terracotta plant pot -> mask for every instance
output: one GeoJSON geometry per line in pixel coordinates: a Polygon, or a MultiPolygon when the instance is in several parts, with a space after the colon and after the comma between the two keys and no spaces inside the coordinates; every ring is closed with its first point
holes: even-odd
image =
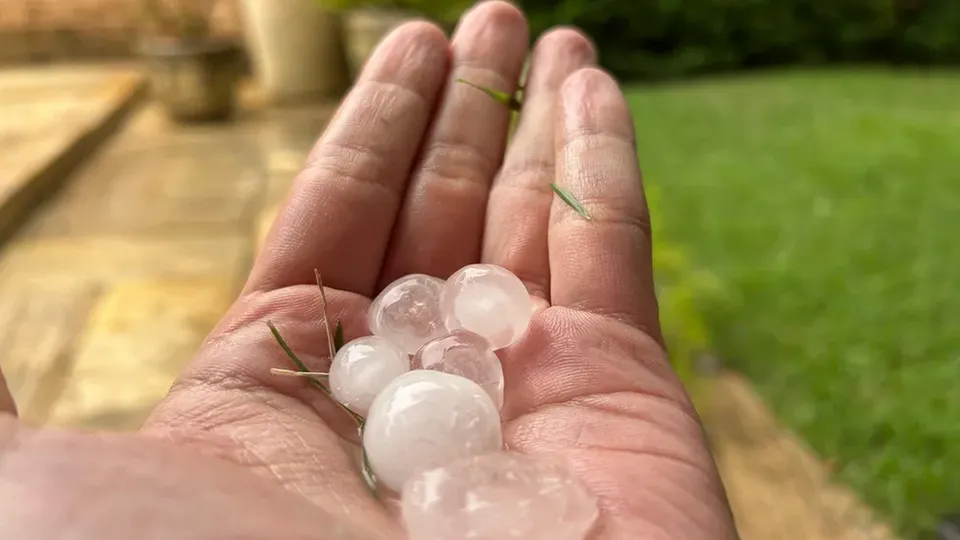
{"type": "Polygon", "coordinates": [[[347,69],[344,58],[342,39],[341,18],[338,14],[323,9],[316,0],[243,0],[243,11],[246,27],[246,38],[254,70],[267,97],[272,103],[287,103],[339,98],[348,85],[347,69]]]}
{"type": "Polygon", "coordinates": [[[221,121],[229,119],[235,111],[237,85],[240,75],[241,61],[240,48],[232,41],[214,40],[189,43],[173,40],[146,41],[141,44],[141,55],[147,60],[148,74],[153,94],[163,105],[173,119],[183,122],[221,121]]]}
{"type": "Polygon", "coordinates": [[[398,26],[414,18],[412,14],[397,10],[366,8],[346,11],[344,23],[344,30],[347,58],[351,73],[354,78],[359,74],[367,60],[381,40],[391,31],[398,26]]]}

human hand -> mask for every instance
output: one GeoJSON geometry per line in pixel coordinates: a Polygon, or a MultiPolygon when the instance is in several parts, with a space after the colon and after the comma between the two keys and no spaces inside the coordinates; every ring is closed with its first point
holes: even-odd
{"type": "Polygon", "coordinates": [[[652,277],[649,226],[629,112],[615,81],[594,67],[595,53],[587,39],[567,28],[542,37],[534,50],[520,122],[505,154],[509,110],[471,87],[452,83],[458,77],[510,93],[515,90],[526,54],[527,30],[521,13],[504,2],[487,2],[467,13],[450,44],[438,29],[425,23],[410,23],[395,31],[379,48],[311,154],[269,236],[242,294],[137,436],[26,432],[9,422],[0,425],[0,446],[8,458],[0,464],[0,500],[19,500],[1,516],[9,531],[52,530],[64,508],[96,508],[97,513],[80,524],[95,538],[123,538],[126,531],[146,531],[158,537],[396,538],[403,535],[393,517],[368,493],[356,465],[349,418],[306,381],[271,376],[271,367],[287,367],[287,359],[264,325],[272,320],[304,361],[321,371],[327,346],[320,328],[321,298],[314,281],[314,268],[323,274],[331,320],[341,319],[348,340],[366,334],[366,310],[377,291],[395,278],[414,272],[444,277],[466,264],[481,261],[504,266],[523,279],[539,307],[526,338],[502,355],[506,385],[504,438],[510,448],[527,453],[549,453],[564,458],[599,500],[601,516],[594,539],[732,539],[736,537],[725,496],[698,419],[662,348],[652,277]],[[551,195],[551,181],[567,188],[590,210],[589,222],[551,195]],[[45,515],[31,505],[43,495],[45,515]]]}

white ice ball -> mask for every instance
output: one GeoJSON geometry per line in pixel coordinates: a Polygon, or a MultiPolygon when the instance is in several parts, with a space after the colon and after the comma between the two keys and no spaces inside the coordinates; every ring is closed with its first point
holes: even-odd
{"type": "Polygon", "coordinates": [[[499,411],[483,388],[468,379],[459,376],[432,370],[415,370],[402,375],[390,383],[376,398],[367,416],[363,432],[363,445],[368,462],[378,482],[391,490],[399,491],[408,478],[421,471],[445,465],[458,459],[499,450],[503,447],[499,411]]]}
{"type": "Polygon", "coordinates": [[[373,301],[368,312],[368,321],[371,333],[385,338],[398,346],[409,354],[414,354],[426,342],[446,334],[445,328],[439,306],[439,299],[444,283],[441,279],[422,274],[411,274],[396,280],[387,286],[373,301]]]}
{"type": "Polygon", "coordinates": [[[533,314],[533,304],[526,288],[520,279],[504,268],[489,264],[474,264],[465,267],[453,274],[444,285],[440,298],[440,308],[445,325],[449,330],[464,329],[484,337],[495,350],[506,347],[518,341],[527,329],[533,314]]]}
{"type": "Polygon", "coordinates": [[[455,330],[449,335],[430,341],[419,350],[411,362],[411,368],[434,370],[461,376],[476,382],[488,393],[498,408],[502,408],[504,392],[504,378],[501,362],[487,341],[479,335],[463,330],[455,330]]]}
{"type": "Polygon", "coordinates": [[[336,399],[360,414],[365,414],[371,406],[376,396],[392,381],[410,370],[409,358],[406,353],[382,337],[376,336],[368,336],[356,339],[344,344],[334,357],[329,372],[329,383],[331,391],[336,399]]]}

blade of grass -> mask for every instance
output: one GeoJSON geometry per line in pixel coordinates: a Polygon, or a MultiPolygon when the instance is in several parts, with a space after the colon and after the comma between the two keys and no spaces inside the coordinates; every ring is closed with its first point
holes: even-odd
{"type": "Polygon", "coordinates": [[[330,327],[327,306],[327,302],[321,274],[319,270],[315,268],[315,276],[317,284],[321,294],[321,306],[323,318],[323,323],[328,341],[328,348],[331,361],[332,361],[336,353],[334,342],[334,337],[330,327]]]}
{"type": "MultiPolygon", "coordinates": [[[[304,363],[299,359],[286,342],[272,322],[268,320],[267,324],[275,339],[290,359],[298,368],[302,372],[311,372],[304,363]]],[[[329,388],[314,378],[307,379],[315,386],[320,389],[333,401],[352,417],[358,423],[358,428],[362,429],[365,419],[346,405],[335,398],[329,388]]]]}
{"type": "Polygon", "coordinates": [[[276,327],[271,321],[267,321],[268,326],[275,339],[287,355],[302,373],[311,371],[306,366],[295,354],[282,337],[276,327]]]}
{"type": "Polygon", "coordinates": [[[503,104],[508,106],[511,111],[520,111],[522,104],[516,95],[511,95],[501,91],[478,85],[461,78],[457,78],[456,82],[470,86],[483,92],[495,100],[503,104]]]}
{"type": "Polygon", "coordinates": [[[585,207],[570,193],[565,189],[555,183],[551,183],[550,187],[560,199],[585,219],[590,220],[592,219],[585,207]]]}
{"type": "Polygon", "coordinates": [[[307,378],[309,379],[314,378],[321,379],[329,377],[329,373],[321,372],[297,371],[280,368],[271,368],[271,374],[279,376],[298,377],[307,378]]]}

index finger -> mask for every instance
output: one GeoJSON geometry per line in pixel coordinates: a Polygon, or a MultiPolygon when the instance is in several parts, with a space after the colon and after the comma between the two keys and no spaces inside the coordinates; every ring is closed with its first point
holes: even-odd
{"type": "Polygon", "coordinates": [[[373,293],[397,212],[405,193],[408,175],[447,72],[448,42],[441,30],[426,22],[410,22],[391,33],[377,49],[357,83],[340,107],[311,153],[305,168],[298,176],[283,208],[279,213],[249,278],[245,291],[265,291],[292,285],[314,283],[314,269],[319,269],[328,286],[369,296],[373,293]]]}
{"type": "Polygon", "coordinates": [[[589,212],[591,219],[586,219],[557,198],[553,201],[548,237],[551,278],[551,303],[613,317],[639,328],[662,343],[652,272],[652,257],[649,215],[641,181],[632,120],[625,100],[616,82],[604,72],[594,68],[584,68],[570,76],[564,83],[560,98],[562,117],[557,127],[556,183],[574,195],[589,212]]]}

